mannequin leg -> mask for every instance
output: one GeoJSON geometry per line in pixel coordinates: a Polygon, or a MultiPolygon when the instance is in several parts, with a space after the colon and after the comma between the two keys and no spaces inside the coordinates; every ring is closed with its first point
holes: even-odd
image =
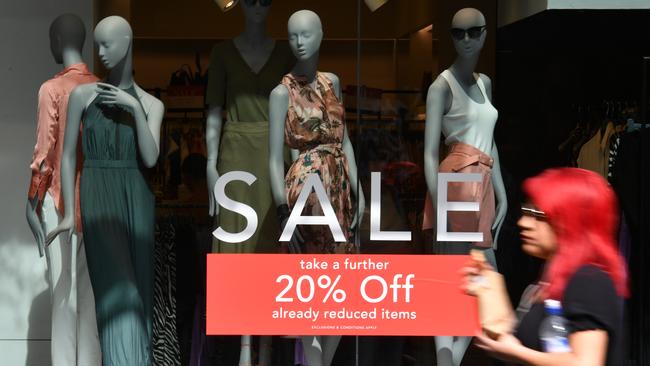
{"type": "Polygon", "coordinates": [[[241,346],[240,355],[239,366],[252,366],[251,353],[251,335],[242,335],[241,340],[241,346]]]}
{"type": "Polygon", "coordinates": [[[309,366],[330,366],[334,358],[335,353],[341,338],[341,336],[301,336],[306,359],[309,366]]]}
{"type": "Polygon", "coordinates": [[[259,356],[259,360],[258,365],[261,366],[271,366],[271,346],[272,338],[269,336],[260,336],[259,356]]]}
{"type": "MultiPolygon", "coordinates": [[[[77,332],[75,303],[77,299],[71,299],[72,282],[71,278],[72,244],[67,242],[64,235],[60,235],[45,249],[49,256],[51,284],[52,288],[52,313],[51,354],[53,366],[63,366],[76,365],[76,346],[77,332]]],[[[54,205],[54,201],[50,195],[46,193],[42,208],[42,217],[47,233],[55,228],[61,219],[54,205]]]]}
{"type": "MultiPolygon", "coordinates": [[[[471,340],[471,337],[437,336],[439,337],[435,337],[436,349],[437,366],[458,366],[463,357],[468,345],[471,340]],[[459,338],[468,338],[468,340],[459,342],[459,338]]],[[[466,255],[472,247],[472,243],[460,242],[442,242],[438,244],[438,254],[451,254],[466,255]]]]}
{"type": "Polygon", "coordinates": [[[83,240],[79,240],[77,247],[76,266],[76,281],[72,282],[77,284],[77,312],[78,320],[77,324],[78,338],[78,342],[77,356],[79,365],[101,365],[101,353],[98,334],[95,310],[95,302],[86,261],[85,249],[83,240]]]}
{"type": "Polygon", "coordinates": [[[454,341],[452,350],[453,362],[453,366],[458,366],[460,365],[465,353],[472,341],[472,337],[454,337],[454,341]]]}
{"type": "Polygon", "coordinates": [[[301,336],[305,356],[308,366],[324,366],[322,359],[321,336],[301,336]]]}
{"type": "Polygon", "coordinates": [[[453,366],[453,350],[454,336],[436,336],[435,338],[436,354],[437,366],[453,366]]]}
{"type": "Polygon", "coordinates": [[[323,366],[330,366],[333,360],[341,338],[341,336],[325,336],[321,338],[322,342],[323,354],[322,359],[323,357],[323,366]]]}

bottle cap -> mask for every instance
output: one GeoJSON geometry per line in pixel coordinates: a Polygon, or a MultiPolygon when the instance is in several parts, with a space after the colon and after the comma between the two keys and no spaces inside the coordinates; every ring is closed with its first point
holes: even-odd
{"type": "Polygon", "coordinates": [[[548,299],[544,301],[544,305],[547,312],[551,315],[560,315],[562,309],[561,302],[557,300],[548,299]]]}

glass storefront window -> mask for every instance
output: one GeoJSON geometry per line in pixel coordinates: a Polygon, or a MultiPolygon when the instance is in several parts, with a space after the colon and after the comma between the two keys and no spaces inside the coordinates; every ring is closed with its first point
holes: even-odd
{"type": "Polygon", "coordinates": [[[0,244],[0,314],[0,349],[9,364],[103,364],[377,366],[498,364],[493,353],[501,345],[506,356],[521,364],[566,363],[578,342],[568,334],[581,333],[594,352],[602,348],[604,364],[648,365],[647,276],[649,225],[646,167],[650,41],[642,29],[650,17],[650,5],[641,2],[480,0],[458,2],[422,0],[191,0],[184,3],[154,0],[69,0],[62,9],[28,0],[11,8],[1,25],[6,50],[0,69],[7,82],[0,110],[6,111],[6,171],[27,171],[22,181],[0,177],[9,197],[23,197],[8,204],[0,244]],[[99,339],[80,335],[97,331],[99,339]]]}

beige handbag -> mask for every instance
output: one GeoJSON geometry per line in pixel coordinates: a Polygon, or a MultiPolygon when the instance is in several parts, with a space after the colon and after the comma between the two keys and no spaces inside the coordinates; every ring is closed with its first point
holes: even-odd
{"type": "MultiPolygon", "coordinates": [[[[478,300],[479,317],[483,331],[492,339],[496,339],[502,334],[511,334],[516,324],[516,318],[506,290],[505,283],[503,276],[496,271],[487,269],[482,265],[478,268],[483,268],[480,274],[468,288],[468,292],[473,295],[477,296],[478,300]]],[[[486,262],[483,252],[479,250],[472,250],[470,254],[472,259],[482,264],[486,262]]]]}

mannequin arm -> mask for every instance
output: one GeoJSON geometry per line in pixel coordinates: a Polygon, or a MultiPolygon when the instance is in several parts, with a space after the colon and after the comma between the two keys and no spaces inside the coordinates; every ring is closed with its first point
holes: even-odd
{"type": "Polygon", "coordinates": [[[219,211],[219,207],[214,196],[214,187],[219,177],[217,169],[218,156],[220,143],[222,125],[223,121],[222,114],[222,107],[210,105],[206,122],[206,144],[208,157],[207,161],[206,172],[208,186],[209,200],[209,213],[211,216],[218,215],[219,211]]]}
{"type": "Polygon", "coordinates": [[[48,245],[60,233],[64,233],[70,240],[74,229],[75,205],[75,176],[77,144],[80,125],[85,103],[90,96],[91,88],[95,88],[95,84],[85,84],[75,88],[69,96],[67,116],[61,160],[61,188],[64,204],[64,217],[56,228],[48,234],[47,239],[48,245]]]}
{"type": "MultiPolygon", "coordinates": [[[[439,150],[442,120],[444,114],[448,91],[448,86],[443,78],[439,77],[432,83],[427,93],[425,130],[424,143],[424,170],[427,187],[433,207],[433,212],[434,234],[436,233],[437,203],[437,184],[439,164],[439,150]]],[[[434,235],[434,241],[436,240],[434,235]]]]}
{"type": "Polygon", "coordinates": [[[272,194],[276,207],[287,203],[285,188],[284,165],[284,137],[285,121],[288,113],[289,97],[288,91],[284,85],[279,85],[270,93],[269,106],[269,171],[272,194]]]}
{"type": "MultiPolygon", "coordinates": [[[[500,161],[498,151],[496,144],[493,139],[491,153],[490,154],[494,161],[492,169],[492,183],[494,188],[497,204],[496,208],[495,219],[492,228],[495,232],[493,242],[493,249],[497,249],[498,239],[502,225],[506,215],[508,206],[507,201],[507,196],[504,185],[500,168],[500,161]]],[[[486,75],[480,73],[480,77],[484,84],[487,96],[492,102],[492,88],[491,79],[486,75]]]]}
{"type": "Polygon", "coordinates": [[[164,115],[164,105],[157,98],[147,116],[139,102],[134,109],[134,114],[136,121],[136,127],[139,151],[146,167],[150,168],[156,165],[159,156],[160,148],[160,133],[162,122],[164,115]]]}
{"type": "Polygon", "coordinates": [[[495,141],[493,141],[491,154],[493,158],[492,177],[492,182],[494,189],[497,202],[495,220],[492,229],[495,230],[493,244],[493,248],[497,249],[497,242],[500,232],[503,223],[507,212],[507,196],[502,177],[498,152],[495,141]]]}
{"type": "Polygon", "coordinates": [[[141,159],[146,167],[151,168],[158,162],[159,150],[160,130],[164,113],[164,106],[162,102],[157,99],[153,98],[153,103],[146,114],[141,103],[134,97],[123,90],[106,83],[97,83],[97,87],[98,98],[101,98],[101,104],[106,105],[116,105],[124,107],[132,114],[135,120],[137,144],[141,159]]]}
{"type": "MultiPolygon", "coordinates": [[[[289,97],[288,91],[284,85],[279,85],[270,93],[269,104],[269,175],[271,186],[272,195],[277,208],[288,203],[285,188],[284,163],[284,142],[285,122],[288,113],[289,97]]],[[[297,227],[288,244],[290,253],[298,253],[302,252],[302,245],[304,242],[304,238],[299,227],[297,227]]],[[[289,217],[283,217],[278,213],[281,230],[283,230],[289,217]]],[[[295,155],[293,149],[292,156],[295,155]]]]}
{"type": "Polygon", "coordinates": [[[39,250],[39,254],[41,257],[44,255],[44,251],[46,234],[38,216],[37,212],[37,208],[40,202],[37,196],[35,196],[31,199],[28,199],[26,206],[26,218],[31,231],[35,238],[39,250]]]}
{"type": "Polygon", "coordinates": [[[26,206],[26,218],[31,231],[35,237],[38,247],[40,256],[44,255],[45,238],[46,236],[45,230],[39,218],[40,214],[39,209],[49,185],[52,172],[52,167],[46,165],[46,158],[55,150],[58,133],[59,125],[58,105],[55,101],[56,97],[47,84],[43,84],[40,89],[38,94],[37,121],[37,140],[34,150],[33,158],[30,167],[32,171],[32,176],[28,194],[28,198],[26,206]]]}
{"type": "Polygon", "coordinates": [[[357,199],[357,208],[350,230],[360,226],[365,210],[365,197],[358,181],[357,167],[353,147],[348,137],[347,126],[344,132],[344,138],[342,147],[347,159],[348,165],[348,171],[352,193],[357,199]]]}
{"type": "MultiPolygon", "coordinates": [[[[363,191],[358,183],[358,179],[356,161],[354,151],[348,135],[347,127],[345,127],[344,136],[342,143],[342,147],[347,159],[348,165],[348,171],[352,193],[357,200],[357,211],[351,224],[351,228],[357,227],[361,224],[361,220],[365,211],[365,197],[363,191]]],[[[333,85],[334,91],[338,99],[342,102],[342,96],[339,78],[335,74],[329,73],[325,74],[329,78],[333,85]]]]}

